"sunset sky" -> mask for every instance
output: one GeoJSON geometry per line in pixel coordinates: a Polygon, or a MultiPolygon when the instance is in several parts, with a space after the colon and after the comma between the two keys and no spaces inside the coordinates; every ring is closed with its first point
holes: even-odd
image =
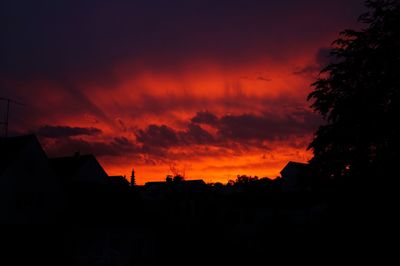
{"type": "MultiPolygon", "coordinates": [[[[11,134],[36,133],[49,156],[71,155],[76,151],[95,154],[109,175],[129,175],[133,166],[139,185],[148,181],[163,180],[172,168],[185,172],[187,179],[203,179],[207,182],[226,182],[240,174],[276,177],[283,166],[290,160],[305,162],[312,156],[306,148],[322,119],[310,110],[306,98],[321,67],[328,62],[329,46],[342,29],[358,27],[357,18],[364,10],[363,0],[350,0],[212,1],[204,0],[113,1],[99,0],[5,1],[0,2],[0,97],[8,97],[26,104],[26,106],[11,105],[10,128],[11,134]]],[[[5,103],[0,101],[0,116],[4,117],[5,103]]]]}

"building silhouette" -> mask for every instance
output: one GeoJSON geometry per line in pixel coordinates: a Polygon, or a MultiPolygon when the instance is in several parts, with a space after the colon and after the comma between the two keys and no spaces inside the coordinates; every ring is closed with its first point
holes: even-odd
{"type": "Polygon", "coordinates": [[[37,138],[33,135],[26,135],[28,136],[0,138],[0,222],[5,223],[38,223],[49,222],[55,218],[54,216],[57,211],[63,205],[61,184],[60,180],[52,170],[49,164],[48,159],[37,138]]]}
{"type": "Polygon", "coordinates": [[[61,178],[64,183],[84,183],[106,185],[110,183],[110,179],[107,174],[103,168],[97,160],[94,155],[90,154],[84,155],[77,153],[73,156],[53,158],[49,159],[50,165],[54,170],[61,178]]]}
{"type": "Polygon", "coordinates": [[[308,164],[304,163],[289,161],[286,165],[280,172],[282,178],[281,180],[282,190],[285,192],[293,192],[300,191],[306,189],[309,184],[309,177],[307,172],[309,167],[308,164]]]}

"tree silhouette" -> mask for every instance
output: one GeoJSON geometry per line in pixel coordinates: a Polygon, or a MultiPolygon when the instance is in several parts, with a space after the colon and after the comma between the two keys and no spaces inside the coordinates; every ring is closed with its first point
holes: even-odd
{"type": "Polygon", "coordinates": [[[130,184],[132,187],[136,185],[135,172],[133,168],[132,170],[130,180],[130,184]]]}
{"type": "Polygon", "coordinates": [[[399,153],[399,114],[400,62],[400,1],[375,0],[366,2],[369,12],[360,16],[359,21],[367,26],[361,30],[346,30],[341,33],[339,39],[333,42],[331,53],[332,62],[322,70],[316,82],[312,84],[314,90],[309,94],[308,99],[313,101],[311,107],[322,115],[326,123],[318,129],[312,142],[309,146],[313,151],[314,155],[310,162],[317,176],[335,179],[342,177],[367,177],[388,176],[394,169],[399,153]]]}
{"type": "Polygon", "coordinates": [[[170,184],[173,183],[171,182],[178,183],[184,181],[184,177],[183,176],[178,174],[179,175],[167,175],[166,178],[166,182],[170,184]]]}
{"type": "Polygon", "coordinates": [[[244,175],[237,175],[237,177],[235,183],[235,184],[240,185],[247,185],[255,181],[259,180],[258,176],[253,176],[255,177],[244,175]]]}
{"type": "Polygon", "coordinates": [[[180,182],[184,181],[184,176],[180,175],[175,175],[173,178],[173,182],[177,183],[180,182]]]}
{"type": "Polygon", "coordinates": [[[173,180],[173,176],[171,175],[167,175],[166,177],[166,181],[167,183],[171,183],[173,180]]]}

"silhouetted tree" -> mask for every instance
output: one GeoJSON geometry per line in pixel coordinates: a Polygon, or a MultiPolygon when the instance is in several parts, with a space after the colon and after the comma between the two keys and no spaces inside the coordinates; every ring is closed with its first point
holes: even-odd
{"type": "Polygon", "coordinates": [[[167,175],[166,177],[166,181],[167,183],[171,183],[173,180],[173,176],[171,175],[167,175]]]}
{"type": "Polygon", "coordinates": [[[227,186],[232,186],[236,183],[235,182],[234,180],[230,180],[227,182],[227,186]]]}
{"type": "Polygon", "coordinates": [[[171,162],[173,163],[170,163],[170,170],[172,174],[173,178],[174,176],[174,182],[176,178],[179,179],[181,178],[183,181],[186,177],[186,170],[187,166],[185,165],[180,168],[178,168],[176,163],[175,162],[171,162]]]}
{"type": "Polygon", "coordinates": [[[130,184],[131,186],[135,186],[136,185],[135,174],[135,172],[133,168],[132,170],[130,180],[130,184]]]}
{"type": "Polygon", "coordinates": [[[313,101],[312,108],[323,116],[326,123],[318,129],[312,142],[309,147],[313,150],[314,156],[310,162],[317,175],[333,179],[348,176],[359,177],[384,175],[390,173],[399,157],[399,121],[398,116],[400,104],[399,100],[400,78],[400,8],[399,1],[375,0],[366,2],[369,12],[360,16],[359,21],[367,25],[363,30],[345,30],[333,44],[331,52],[332,62],[322,70],[318,79],[313,85],[314,91],[308,95],[308,99],[313,101]]]}
{"type": "Polygon", "coordinates": [[[217,183],[212,184],[212,188],[213,187],[217,189],[219,189],[223,188],[224,185],[220,182],[215,182],[217,183]]]}
{"type": "Polygon", "coordinates": [[[180,182],[184,181],[184,177],[181,175],[175,175],[173,178],[173,182],[180,182]]]}
{"type": "Polygon", "coordinates": [[[172,183],[172,182],[176,183],[179,182],[184,181],[184,177],[180,175],[167,175],[166,178],[166,182],[168,183],[172,183]]]}
{"type": "Polygon", "coordinates": [[[237,177],[235,183],[235,184],[240,185],[244,185],[249,184],[253,182],[258,180],[259,178],[257,176],[251,177],[253,176],[241,175],[237,175],[237,177]]]}

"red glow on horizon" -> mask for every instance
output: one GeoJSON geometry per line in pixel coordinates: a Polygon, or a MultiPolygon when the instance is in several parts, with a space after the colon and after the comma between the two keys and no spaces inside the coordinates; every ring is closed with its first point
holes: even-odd
{"type": "MultiPolygon", "coordinates": [[[[65,125],[73,127],[94,127],[101,130],[103,134],[92,136],[80,136],[70,138],[89,142],[109,144],[117,137],[126,139],[132,143],[137,143],[136,132],[150,125],[165,125],[178,132],[185,132],[190,121],[198,111],[208,111],[218,116],[251,114],[261,116],[267,112],[275,117],[284,119],[299,107],[307,109],[306,96],[309,92],[309,84],[313,81],[310,75],[293,75],[296,68],[307,66],[313,62],[305,57],[299,57],[287,62],[271,62],[257,65],[238,67],[234,69],[225,69],[213,63],[195,64],[187,69],[174,72],[147,71],[132,72],[127,64],[114,69],[119,80],[110,86],[83,82],[68,88],[48,82],[40,82],[34,86],[47,96],[41,100],[56,111],[47,113],[46,118],[32,123],[43,125],[65,125]],[[80,94],[85,105],[74,102],[77,90],[80,94]],[[63,108],[70,111],[64,113],[63,108]],[[198,67],[194,72],[194,66],[198,67]],[[58,90],[53,89],[58,86],[58,90]]],[[[288,160],[305,162],[311,158],[311,152],[305,150],[311,138],[311,131],[304,135],[299,135],[285,141],[267,141],[265,148],[254,145],[241,144],[237,147],[225,147],[209,145],[190,145],[168,148],[165,155],[155,156],[143,153],[129,153],[109,156],[102,154],[98,155],[94,149],[88,152],[93,152],[110,175],[129,175],[132,168],[136,171],[138,184],[156,180],[164,180],[166,175],[170,174],[169,165],[173,163],[186,169],[187,179],[203,179],[207,182],[220,182],[225,183],[239,174],[275,178],[288,160]]],[[[201,127],[214,136],[218,133],[215,129],[205,124],[201,127]]],[[[47,146],[55,143],[47,140],[47,146]]]]}

